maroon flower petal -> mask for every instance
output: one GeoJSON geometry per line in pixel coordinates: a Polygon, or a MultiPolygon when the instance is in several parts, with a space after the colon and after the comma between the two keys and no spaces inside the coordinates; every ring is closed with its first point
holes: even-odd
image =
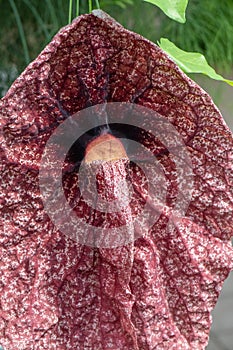
{"type": "MultiPolygon", "coordinates": [[[[146,350],[153,349],[204,349],[208,342],[208,336],[211,320],[210,313],[216,302],[223,283],[233,265],[233,252],[229,241],[233,233],[232,217],[233,209],[232,158],[233,141],[232,135],[209,96],[183,73],[157,46],[136,34],[126,30],[105,14],[96,13],[81,16],[70,25],[61,30],[35,61],[31,63],[15,82],[0,103],[0,114],[2,118],[1,151],[2,162],[1,179],[1,214],[3,227],[0,237],[1,260],[0,265],[0,341],[5,349],[73,349],[93,350],[122,349],[146,350]],[[114,248],[95,248],[79,244],[57,230],[44,209],[40,191],[38,177],[41,158],[46,142],[57,127],[71,115],[85,108],[105,102],[130,102],[149,108],[165,117],[176,129],[182,137],[192,159],[194,176],[193,195],[185,217],[173,216],[174,224],[168,231],[175,188],[174,169],[168,155],[158,157],[169,181],[167,207],[153,226],[148,235],[126,245],[114,248]]],[[[129,176],[137,194],[121,216],[110,218],[114,224],[121,219],[130,222],[137,213],[135,208],[143,207],[147,189],[141,170],[132,166],[129,170],[129,176]]],[[[104,163],[98,179],[106,182],[110,189],[116,187],[119,176],[125,179],[128,165],[122,159],[104,163]]],[[[75,195],[73,175],[68,172],[64,177],[64,186],[67,198],[71,203],[75,195]]],[[[140,139],[151,149],[155,149],[154,141],[148,134],[140,139]]],[[[99,196],[110,196],[111,192],[105,193],[100,189],[99,196]]],[[[80,203],[75,208],[78,216],[81,207],[80,203]]],[[[157,148],[162,152],[162,146],[157,144],[157,148]]]]}

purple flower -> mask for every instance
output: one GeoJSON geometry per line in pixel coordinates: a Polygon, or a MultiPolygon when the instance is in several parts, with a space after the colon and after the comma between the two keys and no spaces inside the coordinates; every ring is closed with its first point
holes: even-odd
{"type": "MultiPolygon", "coordinates": [[[[233,235],[232,158],[233,141],[232,135],[210,97],[178,68],[160,48],[142,37],[125,29],[104,13],[99,17],[93,14],[80,16],[71,24],[61,30],[35,61],[31,63],[15,82],[0,103],[0,112],[2,123],[1,146],[2,165],[1,172],[1,214],[3,227],[0,236],[0,325],[1,343],[5,349],[60,349],[124,350],[179,349],[204,349],[207,344],[211,320],[210,313],[215,305],[223,283],[233,265],[233,253],[229,238],[233,235]],[[147,233],[130,243],[113,248],[93,247],[81,244],[59,230],[49,217],[44,208],[39,185],[40,162],[46,143],[58,126],[70,116],[88,107],[107,102],[126,102],[148,108],[164,117],[174,128],[182,138],[192,162],[193,179],[191,200],[185,215],[171,216],[177,191],[177,176],[174,162],[167,149],[148,132],[136,129],[129,129],[139,142],[155,154],[165,174],[167,183],[166,202],[161,214],[147,233]],[[172,217],[176,224],[167,229],[172,217]]],[[[103,198],[110,200],[123,196],[118,187],[119,180],[131,182],[134,195],[126,208],[121,209],[119,215],[103,215],[97,210],[93,213],[81,199],[77,203],[76,181],[75,166],[91,141],[100,134],[87,134],[66,158],[63,171],[63,184],[65,196],[77,215],[89,218],[94,226],[101,227],[107,223],[111,226],[130,222],[143,208],[148,198],[148,183],[143,172],[127,158],[127,149],[112,162],[107,158],[97,176],[98,201],[103,198]]],[[[49,159],[51,165],[57,159],[49,159]]]]}

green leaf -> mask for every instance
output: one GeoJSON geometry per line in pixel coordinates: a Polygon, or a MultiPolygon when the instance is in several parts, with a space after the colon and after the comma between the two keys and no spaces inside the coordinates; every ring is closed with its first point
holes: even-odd
{"type": "Polygon", "coordinates": [[[202,54],[194,52],[188,52],[184,51],[179,48],[173,43],[167,39],[161,38],[158,44],[175,62],[184,72],[189,73],[200,73],[206,75],[215,80],[219,80],[225,82],[233,87],[233,81],[226,79],[220,75],[216,73],[216,72],[207,62],[205,58],[202,54]]]}
{"type": "Polygon", "coordinates": [[[186,22],[185,13],[188,2],[188,0],[143,0],[145,1],[153,4],[159,7],[167,16],[176,21],[181,23],[185,23],[186,22]]]}

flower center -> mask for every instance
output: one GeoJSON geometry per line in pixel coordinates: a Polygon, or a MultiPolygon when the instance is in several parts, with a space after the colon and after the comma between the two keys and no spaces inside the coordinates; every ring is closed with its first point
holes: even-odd
{"type": "Polygon", "coordinates": [[[110,161],[118,160],[124,158],[128,158],[125,150],[124,147],[120,141],[120,140],[113,136],[109,134],[105,134],[99,136],[89,143],[86,149],[85,156],[85,161],[86,163],[90,163],[97,160],[110,161]]]}

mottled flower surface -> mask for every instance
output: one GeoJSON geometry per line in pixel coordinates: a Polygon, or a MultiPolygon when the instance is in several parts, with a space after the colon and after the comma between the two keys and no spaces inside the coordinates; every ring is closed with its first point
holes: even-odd
{"type": "MultiPolygon", "coordinates": [[[[1,202],[0,267],[0,342],[5,350],[79,349],[84,350],[169,350],[204,349],[207,344],[211,320],[210,313],[216,302],[223,283],[233,265],[233,256],[230,239],[233,234],[232,216],[233,210],[232,156],[233,142],[232,135],[210,97],[181,71],[157,46],[136,34],[128,31],[102,12],[80,16],[70,25],[61,30],[35,61],[31,63],[15,82],[0,103],[1,125],[1,202]],[[45,211],[39,185],[39,174],[41,158],[47,141],[59,125],[72,115],[88,107],[108,102],[127,102],[148,108],[164,117],[181,136],[192,161],[193,182],[191,199],[185,215],[171,216],[177,192],[177,171],[170,151],[148,132],[128,127],[120,130],[124,137],[133,138],[155,153],[165,175],[167,186],[165,206],[149,231],[145,228],[145,234],[127,244],[112,248],[95,247],[81,244],[59,230],[45,211]]],[[[126,178],[131,184],[132,199],[117,215],[106,215],[97,210],[93,213],[78,195],[75,185],[79,176],[76,167],[84,154],[86,145],[95,134],[87,133],[87,143],[84,136],[67,156],[64,166],[63,186],[67,201],[72,205],[76,214],[91,221],[93,227],[104,225],[115,226],[131,222],[148,200],[148,183],[142,170],[126,157],[112,161],[104,160],[97,172],[98,201],[101,197],[110,201],[127,193],[126,178]],[[119,180],[126,186],[123,191],[119,189],[119,180]]],[[[96,167],[96,162],[84,165],[91,171],[96,167]]]]}

